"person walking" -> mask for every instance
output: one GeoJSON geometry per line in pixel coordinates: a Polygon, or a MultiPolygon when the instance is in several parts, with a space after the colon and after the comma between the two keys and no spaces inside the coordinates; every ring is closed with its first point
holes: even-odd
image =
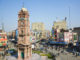
{"type": "Polygon", "coordinates": [[[76,51],[76,58],[78,56],[76,51]]]}

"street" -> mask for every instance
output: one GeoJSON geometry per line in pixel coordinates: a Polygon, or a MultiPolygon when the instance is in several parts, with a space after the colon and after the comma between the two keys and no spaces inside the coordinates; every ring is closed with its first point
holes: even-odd
{"type": "Polygon", "coordinates": [[[64,51],[62,54],[60,49],[58,52],[58,50],[52,49],[47,49],[48,52],[52,53],[56,56],[56,60],[80,60],[80,56],[77,56],[77,57],[71,53],[70,53],[65,50],[64,51]],[[58,54],[59,52],[59,56],[58,54]]]}

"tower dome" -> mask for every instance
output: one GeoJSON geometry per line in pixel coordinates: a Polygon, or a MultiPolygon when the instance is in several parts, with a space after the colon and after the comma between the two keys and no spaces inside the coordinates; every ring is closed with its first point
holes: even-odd
{"type": "Polygon", "coordinates": [[[21,8],[21,9],[18,14],[19,19],[20,18],[21,18],[25,17],[23,18],[29,18],[29,14],[27,9],[25,8],[21,8]]]}
{"type": "Polygon", "coordinates": [[[23,11],[29,11],[25,8],[20,9],[23,11]]]}

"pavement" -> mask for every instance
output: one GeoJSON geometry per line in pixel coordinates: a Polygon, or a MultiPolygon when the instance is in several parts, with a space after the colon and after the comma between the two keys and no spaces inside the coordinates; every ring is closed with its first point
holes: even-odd
{"type": "Polygon", "coordinates": [[[80,56],[76,57],[70,54],[64,55],[66,54],[62,54],[58,56],[57,55],[56,60],[80,60],[80,56]]]}
{"type": "MultiPolygon", "coordinates": [[[[52,53],[56,55],[56,60],[80,60],[80,56],[77,56],[77,57],[74,55],[66,51],[63,52],[65,53],[61,53],[60,54],[61,50],[58,51],[54,49],[47,49],[47,53],[48,52],[52,53]],[[57,53],[60,53],[58,56],[57,53]]],[[[32,53],[32,57],[28,60],[42,60],[42,57],[39,55],[35,53],[33,55],[32,53]]],[[[13,56],[5,56],[5,60],[17,60],[17,58],[13,56]]],[[[45,60],[47,60],[46,58],[45,60]]],[[[0,58],[0,60],[1,60],[1,59],[0,58]]]]}
{"type": "Polygon", "coordinates": [[[31,56],[30,60],[41,60],[41,56],[37,54],[32,54],[32,58],[31,56]]]}
{"type": "MultiPolygon", "coordinates": [[[[32,54],[32,57],[28,60],[41,60],[41,59],[40,55],[36,54],[32,54]]],[[[17,58],[13,56],[5,56],[5,60],[17,60],[17,58]]]]}
{"type": "Polygon", "coordinates": [[[77,56],[77,57],[74,55],[64,50],[64,53],[61,53],[60,54],[61,50],[58,51],[54,49],[48,49],[48,52],[53,53],[55,55],[56,55],[56,60],[80,60],[80,56],[77,56]],[[58,53],[60,53],[59,55],[56,54],[58,53]]]}
{"type": "Polygon", "coordinates": [[[12,56],[6,56],[5,59],[8,60],[17,60],[17,58],[12,56]]]}
{"type": "MultiPolygon", "coordinates": [[[[41,56],[35,53],[36,54],[32,54],[32,57],[28,60],[46,60],[48,59],[42,58],[41,57],[41,56]]],[[[6,55],[5,60],[17,60],[17,58],[12,56],[7,56],[6,55]]]]}

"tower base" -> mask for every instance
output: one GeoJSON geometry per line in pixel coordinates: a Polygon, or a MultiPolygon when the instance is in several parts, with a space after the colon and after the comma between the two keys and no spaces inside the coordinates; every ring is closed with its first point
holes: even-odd
{"type": "Polygon", "coordinates": [[[32,52],[31,45],[25,45],[19,44],[18,47],[18,60],[29,60],[31,58],[32,54],[32,52]]]}

